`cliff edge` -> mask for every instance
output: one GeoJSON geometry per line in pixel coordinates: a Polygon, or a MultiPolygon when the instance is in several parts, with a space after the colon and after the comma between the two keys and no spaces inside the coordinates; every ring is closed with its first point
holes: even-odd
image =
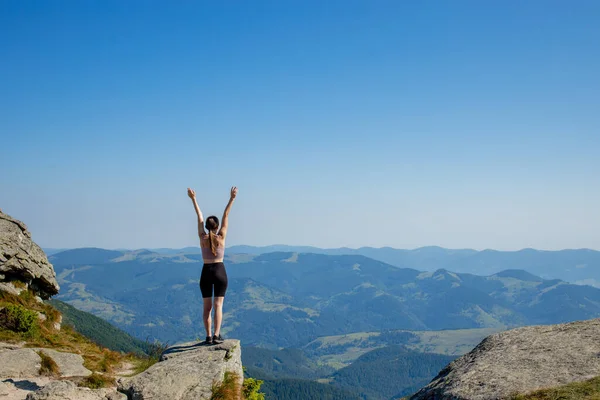
{"type": "Polygon", "coordinates": [[[243,375],[241,356],[241,349],[239,340],[227,340],[223,343],[218,345],[204,345],[200,343],[186,343],[169,348],[162,355],[160,361],[142,373],[131,378],[121,378],[118,382],[118,390],[127,395],[129,399],[142,400],[150,399],[157,400],[207,400],[211,398],[213,385],[223,381],[227,372],[235,374],[238,389],[242,387],[243,375]]]}

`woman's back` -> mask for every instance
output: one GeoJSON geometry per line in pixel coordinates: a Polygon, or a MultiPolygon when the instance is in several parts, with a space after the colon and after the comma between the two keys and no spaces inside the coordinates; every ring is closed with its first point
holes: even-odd
{"type": "Polygon", "coordinates": [[[204,262],[207,263],[222,262],[224,258],[225,246],[225,242],[224,238],[219,235],[212,234],[207,234],[200,238],[201,249],[204,262]],[[212,235],[212,240],[214,245],[215,253],[213,253],[211,243],[211,239],[208,235],[212,235]]]}

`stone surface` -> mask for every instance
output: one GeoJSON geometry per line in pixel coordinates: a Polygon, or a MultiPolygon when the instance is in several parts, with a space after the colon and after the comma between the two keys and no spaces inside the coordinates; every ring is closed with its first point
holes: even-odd
{"type": "Polygon", "coordinates": [[[8,216],[0,211],[0,274],[4,276],[3,281],[20,281],[26,283],[36,294],[45,299],[58,293],[59,289],[54,270],[42,249],[32,241],[31,236],[25,224],[8,216]]]}
{"type": "Polygon", "coordinates": [[[19,295],[23,289],[17,288],[14,286],[12,282],[3,282],[2,280],[6,280],[6,276],[2,277],[4,278],[0,278],[0,291],[8,292],[8,293],[16,295],[19,295]]]}
{"type": "Polygon", "coordinates": [[[100,389],[94,390],[87,388],[83,388],[76,386],[73,382],[67,381],[53,381],[42,388],[34,392],[27,395],[26,400],[126,400],[127,398],[124,394],[118,393],[113,389],[100,389]]]}
{"type": "Polygon", "coordinates": [[[485,339],[472,351],[456,360],[443,369],[431,383],[412,396],[410,400],[489,400],[504,399],[516,393],[527,393],[538,389],[558,386],[573,382],[587,380],[600,374],[600,319],[589,320],[557,325],[524,327],[492,335],[485,339]]]}
{"type": "Polygon", "coordinates": [[[227,340],[219,345],[205,345],[198,343],[187,343],[171,347],[163,354],[160,361],[144,372],[131,378],[121,378],[118,382],[119,391],[127,394],[129,399],[140,400],[195,400],[210,399],[213,382],[217,382],[222,380],[226,371],[234,372],[243,380],[243,374],[241,360],[241,349],[239,340],[227,340]]]}
{"type": "Polygon", "coordinates": [[[18,348],[20,349],[8,350],[4,350],[0,351],[0,378],[26,378],[39,376],[39,371],[41,364],[41,358],[34,350],[26,348],[18,348]]]}
{"type": "Polygon", "coordinates": [[[83,366],[84,361],[81,355],[53,350],[44,348],[21,348],[16,345],[11,345],[4,343],[0,343],[0,378],[28,378],[39,377],[39,371],[41,364],[41,358],[37,352],[42,351],[56,362],[62,377],[83,377],[91,375],[91,372],[83,366]]]}
{"type": "Polygon", "coordinates": [[[49,383],[52,379],[45,377],[40,377],[36,378],[12,378],[4,379],[1,383],[4,385],[5,395],[0,396],[0,400],[22,400],[26,399],[27,395],[32,392],[38,390],[49,383]]]}
{"type": "Polygon", "coordinates": [[[77,354],[55,351],[57,350],[42,348],[37,348],[36,351],[41,351],[55,361],[59,369],[61,377],[85,377],[90,375],[93,373],[83,366],[84,360],[82,356],[77,354]]]}
{"type": "Polygon", "coordinates": [[[8,383],[2,382],[0,382],[0,398],[9,396],[11,389],[8,383]]]}

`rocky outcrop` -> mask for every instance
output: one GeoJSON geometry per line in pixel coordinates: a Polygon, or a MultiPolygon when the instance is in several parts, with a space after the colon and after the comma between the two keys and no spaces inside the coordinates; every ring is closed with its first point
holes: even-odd
{"type": "Polygon", "coordinates": [[[19,293],[22,284],[16,285],[12,282],[20,282],[24,284],[42,298],[46,299],[58,293],[59,289],[54,270],[42,249],[31,240],[31,235],[25,224],[8,216],[0,211],[0,290],[19,293]]]}
{"type": "Polygon", "coordinates": [[[213,383],[222,381],[227,370],[238,375],[239,379],[243,379],[240,342],[236,340],[227,340],[223,343],[218,345],[205,345],[198,343],[187,343],[169,348],[162,356],[160,361],[144,372],[131,378],[121,378],[118,382],[119,391],[127,394],[129,399],[140,400],[207,400],[211,398],[211,390],[213,383]]]}
{"type": "Polygon", "coordinates": [[[104,389],[94,390],[87,388],[78,387],[75,383],[68,381],[53,381],[42,388],[34,392],[27,395],[26,400],[127,400],[127,396],[112,389],[104,389]]]}
{"type": "Polygon", "coordinates": [[[517,393],[526,393],[543,388],[552,387],[585,380],[600,375],[600,319],[589,320],[557,325],[524,327],[492,335],[483,340],[475,349],[451,363],[428,385],[412,396],[410,400],[488,400],[505,399],[517,393]]]}
{"type": "Polygon", "coordinates": [[[61,378],[72,377],[85,377],[91,375],[91,371],[83,366],[84,361],[81,355],[53,350],[44,348],[23,348],[16,346],[12,347],[6,346],[0,346],[0,378],[25,378],[40,377],[41,358],[38,352],[42,352],[47,356],[54,360],[58,367],[61,378]]]}
{"type": "Polygon", "coordinates": [[[117,392],[116,388],[94,390],[79,387],[73,382],[66,380],[70,378],[79,379],[91,375],[90,371],[82,365],[84,361],[81,355],[44,348],[24,348],[22,344],[10,344],[0,342],[0,399],[15,400],[69,400],[126,400],[127,396],[117,392]],[[40,374],[41,361],[40,352],[51,358],[58,367],[58,377],[47,377],[40,374]]]}

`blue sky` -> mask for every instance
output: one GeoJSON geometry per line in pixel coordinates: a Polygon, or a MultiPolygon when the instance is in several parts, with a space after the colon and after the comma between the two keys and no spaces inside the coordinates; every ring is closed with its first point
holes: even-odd
{"type": "Polygon", "coordinates": [[[596,1],[264,1],[244,2],[72,1],[48,2],[19,0],[0,3],[1,73],[0,87],[1,209],[28,224],[36,241],[44,247],[180,247],[197,244],[193,207],[186,195],[188,185],[196,189],[204,213],[221,215],[232,184],[241,189],[232,213],[228,244],[264,245],[278,243],[327,247],[391,246],[408,249],[431,244],[454,248],[600,248],[600,185],[600,49],[600,3],[596,1]]]}

